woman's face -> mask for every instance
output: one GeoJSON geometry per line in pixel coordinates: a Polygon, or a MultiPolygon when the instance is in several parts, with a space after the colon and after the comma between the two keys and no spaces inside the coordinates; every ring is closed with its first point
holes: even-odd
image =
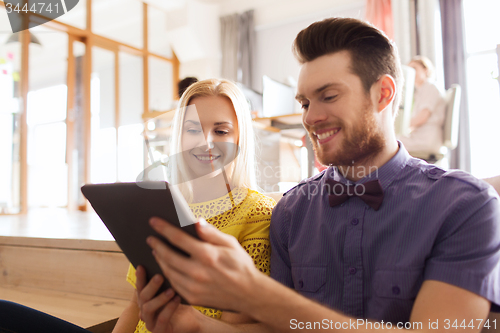
{"type": "Polygon", "coordinates": [[[409,66],[415,69],[416,73],[415,80],[415,85],[418,87],[422,85],[427,79],[427,71],[420,63],[413,61],[409,63],[409,66]]]}
{"type": "Polygon", "coordinates": [[[235,158],[238,151],[238,143],[239,133],[236,115],[232,103],[228,98],[219,96],[207,96],[205,97],[196,97],[192,99],[187,107],[183,124],[182,137],[181,146],[185,163],[193,179],[212,173],[231,163],[235,158]]]}

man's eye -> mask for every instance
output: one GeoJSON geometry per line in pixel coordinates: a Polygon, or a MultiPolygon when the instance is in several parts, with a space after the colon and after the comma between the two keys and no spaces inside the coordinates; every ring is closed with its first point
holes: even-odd
{"type": "Polygon", "coordinates": [[[302,109],[307,110],[309,106],[309,104],[302,104],[301,107],[302,109]]]}
{"type": "Polygon", "coordinates": [[[337,96],[338,95],[335,95],[331,96],[327,96],[323,99],[326,101],[329,101],[334,100],[337,96]]]}

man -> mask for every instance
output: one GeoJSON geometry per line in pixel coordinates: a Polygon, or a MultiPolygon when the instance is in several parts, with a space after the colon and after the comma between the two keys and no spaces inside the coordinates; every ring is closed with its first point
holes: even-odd
{"type": "MultiPolygon", "coordinates": [[[[355,330],[361,332],[400,328],[428,331],[459,330],[467,332],[479,332],[490,309],[498,309],[500,301],[500,207],[498,195],[486,184],[461,171],[448,172],[411,157],[395,137],[393,126],[401,85],[399,60],[394,46],[381,32],[366,23],[353,19],[334,18],[315,23],[299,33],[294,43],[295,54],[302,65],[298,82],[297,100],[302,104],[304,125],[313,143],[318,161],[332,166],[322,173],[303,182],[286,194],[274,209],[271,226],[272,257],[270,275],[284,286],[258,273],[249,258],[233,239],[207,226],[196,226],[203,243],[154,218],[151,225],[171,242],[190,254],[190,259],[180,256],[156,239],[149,240],[157,260],[176,291],[191,303],[243,312],[261,324],[250,326],[227,326],[217,331],[285,331],[299,329],[355,330]]],[[[144,319],[153,332],[174,331],[185,311],[172,291],[153,298],[160,279],[145,285],[144,270],[138,269],[139,301],[144,319]]]]}

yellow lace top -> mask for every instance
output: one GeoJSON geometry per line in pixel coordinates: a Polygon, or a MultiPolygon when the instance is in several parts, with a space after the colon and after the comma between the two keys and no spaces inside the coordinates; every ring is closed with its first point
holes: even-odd
{"type": "MultiPolygon", "coordinates": [[[[268,275],[270,274],[270,255],[269,228],[272,210],[276,202],[271,198],[252,190],[239,188],[234,190],[229,194],[214,200],[202,203],[190,204],[190,207],[196,218],[204,217],[209,223],[225,233],[234,236],[252,258],[256,267],[262,272],[268,275]]],[[[208,316],[216,319],[220,319],[222,314],[220,310],[195,306],[199,311],[208,316]]],[[[127,281],[135,287],[136,280],[134,267],[130,264],[127,276],[127,281]]],[[[144,321],[139,321],[135,333],[145,333],[149,332],[146,328],[144,321]]]]}

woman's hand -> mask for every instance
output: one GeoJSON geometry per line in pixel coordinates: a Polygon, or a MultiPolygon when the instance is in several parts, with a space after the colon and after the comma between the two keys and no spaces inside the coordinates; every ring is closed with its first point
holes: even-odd
{"type": "Polygon", "coordinates": [[[163,277],[159,275],[154,276],[149,283],[146,284],[146,274],[143,266],[138,266],[136,272],[137,300],[140,310],[140,317],[146,324],[147,329],[153,333],[198,332],[200,329],[199,321],[196,320],[201,314],[190,306],[180,304],[180,297],[175,295],[175,293],[171,288],[155,297],[156,293],[163,282],[163,277]]]}

